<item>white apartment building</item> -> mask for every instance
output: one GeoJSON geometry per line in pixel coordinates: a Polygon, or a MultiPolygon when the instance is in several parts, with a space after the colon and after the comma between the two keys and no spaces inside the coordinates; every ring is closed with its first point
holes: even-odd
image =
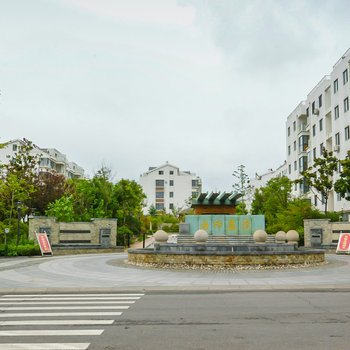
{"type": "Polygon", "coordinates": [[[164,210],[168,213],[171,213],[173,209],[183,209],[188,207],[188,200],[191,198],[196,196],[201,193],[202,182],[199,177],[189,171],[180,171],[179,168],[168,163],[167,163],[159,167],[150,167],[149,170],[141,175],[139,182],[146,196],[145,205],[143,210],[144,214],[148,213],[150,207],[154,205],[157,210],[164,210]]]}
{"type": "MultiPolygon", "coordinates": [[[[306,169],[313,164],[314,159],[321,156],[324,148],[328,151],[333,151],[335,156],[340,159],[344,159],[350,147],[350,114],[349,110],[350,88],[349,80],[350,66],[350,48],[335,64],[331,73],[323,78],[311,91],[307,96],[306,100],[301,102],[288,117],[286,122],[287,176],[292,180],[300,178],[300,172],[306,169]]],[[[318,194],[313,192],[303,184],[294,186],[294,195],[298,196],[305,195],[309,197],[314,205],[320,210],[324,210],[323,203],[318,194]]],[[[340,198],[338,194],[333,192],[329,197],[328,206],[328,210],[350,212],[350,202],[340,198]]],[[[334,180],[337,180],[337,173],[334,180]]]]}
{"type": "MultiPolygon", "coordinates": [[[[40,160],[39,165],[39,172],[50,171],[54,171],[65,176],[67,178],[84,178],[84,169],[75,163],[68,161],[67,157],[54,148],[40,148],[33,144],[33,150],[31,151],[33,155],[38,155],[40,160]]],[[[9,160],[15,155],[26,140],[23,141],[19,139],[17,139],[4,143],[2,148],[0,148],[0,164],[8,164],[9,160]]]]}

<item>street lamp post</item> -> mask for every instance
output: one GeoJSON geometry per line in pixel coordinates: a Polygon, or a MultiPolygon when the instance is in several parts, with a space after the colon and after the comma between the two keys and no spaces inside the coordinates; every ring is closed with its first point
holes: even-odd
{"type": "Polygon", "coordinates": [[[19,244],[20,236],[20,228],[21,212],[21,202],[19,201],[16,202],[18,215],[17,222],[18,220],[17,225],[18,223],[17,228],[17,245],[19,244]]]}

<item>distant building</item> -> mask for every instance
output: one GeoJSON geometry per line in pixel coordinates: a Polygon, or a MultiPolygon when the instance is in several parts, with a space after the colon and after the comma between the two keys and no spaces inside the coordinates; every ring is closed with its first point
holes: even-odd
{"type": "MultiPolygon", "coordinates": [[[[323,150],[332,151],[337,158],[344,159],[350,149],[350,113],[349,109],[350,89],[349,79],[350,63],[350,48],[335,64],[330,74],[323,77],[319,83],[313,88],[307,96],[306,100],[301,102],[287,118],[286,127],[286,143],[287,175],[291,180],[295,180],[301,177],[300,173],[313,165],[314,160],[322,155],[323,150]]],[[[317,193],[310,191],[306,183],[301,183],[293,187],[293,194],[296,196],[307,196],[318,209],[324,210],[323,198],[317,193]]],[[[350,202],[341,198],[336,192],[332,191],[328,199],[328,210],[350,212],[350,202]]],[[[334,180],[339,177],[339,173],[335,173],[334,180]]]]}
{"type": "MultiPolygon", "coordinates": [[[[286,122],[286,163],[281,166],[285,175],[291,180],[301,179],[301,172],[313,165],[314,160],[322,155],[323,150],[332,151],[337,158],[344,159],[350,149],[350,84],[349,80],[350,70],[350,48],[344,54],[334,65],[330,74],[323,77],[317,85],[310,91],[305,100],[300,102],[289,115],[286,122]]],[[[324,207],[323,200],[319,193],[313,191],[302,181],[298,184],[294,184],[292,194],[295,198],[302,196],[310,199],[314,206],[323,211],[324,207]]],[[[350,215],[350,202],[343,199],[336,192],[332,191],[328,199],[328,211],[343,211],[345,216],[350,215]]],[[[280,168],[275,171],[271,171],[252,180],[253,186],[259,187],[264,186],[269,179],[280,175],[280,168]]],[[[339,172],[337,172],[333,180],[339,179],[339,172]]]]}
{"type": "MultiPolygon", "coordinates": [[[[38,155],[40,160],[39,163],[39,172],[54,171],[65,176],[65,178],[84,178],[84,169],[75,163],[68,161],[67,157],[54,148],[41,148],[33,144],[33,150],[31,151],[33,155],[38,155]]],[[[0,164],[8,164],[10,159],[18,152],[21,146],[25,144],[25,140],[16,139],[2,144],[3,148],[0,148],[0,164]]]]}
{"type": "Polygon", "coordinates": [[[189,199],[197,196],[201,193],[202,183],[201,179],[195,174],[188,171],[180,171],[179,168],[168,163],[167,163],[159,167],[150,167],[148,171],[142,174],[139,182],[146,196],[144,211],[144,215],[148,213],[149,209],[152,205],[158,210],[164,210],[168,213],[171,213],[173,209],[182,209],[187,208],[191,205],[189,199]]]}

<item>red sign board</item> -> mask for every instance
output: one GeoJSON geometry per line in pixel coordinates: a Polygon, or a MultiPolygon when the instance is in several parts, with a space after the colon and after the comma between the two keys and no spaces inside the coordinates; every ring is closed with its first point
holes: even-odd
{"type": "Polygon", "coordinates": [[[349,255],[350,251],[350,233],[341,233],[339,239],[337,249],[337,253],[339,252],[348,253],[349,255]]]}
{"type": "Polygon", "coordinates": [[[46,255],[48,254],[52,255],[52,251],[51,246],[46,233],[36,233],[36,235],[40,248],[42,255],[46,255]]]}

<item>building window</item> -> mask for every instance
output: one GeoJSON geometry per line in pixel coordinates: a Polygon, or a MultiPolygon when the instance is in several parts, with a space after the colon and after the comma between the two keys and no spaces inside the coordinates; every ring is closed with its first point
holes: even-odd
{"type": "Polygon", "coordinates": [[[164,210],[164,203],[156,203],[156,210],[164,210]]]}
{"type": "Polygon", "coordinates": [[[172,203],[169,204],[169,209],[172,210],[174,209],[174,204],[172,203]]]}
{"type": "Polygon", "coordinates": [[[13,144],[12,148],[13,152],[16,152],[18,147],[17,146],[16,144],[13,144]]]}
{"type": "Polygon", "coordinates": [[[338,79],[336,79],[333,83],[333,88],[334,94],[337,93],[338,89],[338,79]]]}
{"type": "Polygon", "coordinates": [[[316,152],[316,148],[317,147],[313,148],[313,160],[315,160],[317,156],[316,152]]]}
{"type": "Polygon", "coordinates": [[[344,130],[345,132],[345,140],[349,140],[350,138],[350,129],[348,125],[347,128],[346,126],[344,130]]]}
{"type": "Polygon", "coordinates": [[[155,180],[156,187],[164,187],[164,180],[155,180]]]}
{"type": "Polygon", "coordinates": [[[322,131],[323,129],[323,119],[320,119],[319,122],[319,131],[322,131]]]}
{"type": "Polygon", "coordinates": [[[290,136],[290,127],[288,127],[287,132],[288,136],[290,136]]]}
{"type": "Polygon", "coordinates": [[[198,187],[199,185],[199,181],[197,180],[192,180],[192,187],[198,187]]]}
{"type": "Polygon", "coordinates": [[[305,171],[307,170],[308,162],[307,157],[305,156],[299,158],[299,170],[300,172],[305,171]]]}
{"type": "Polygon", "coordinates": [[[345,112],[349,111],[349,99],[347,96],[344,100],[344,112],[345,112]]]}
{"type": "Polygon", "coordinates": [[[170,170],[169,173],[170,175],[174,175],[174,171],[172,170],[170,170]]]}
{"type": "Polygon", "coordinates": [[[322,142],[320,145],[320,154],[322,157],[324,150],[324,146],[322,142]]]}
{"type": "Polygon", "coordinates": [[[156,194],[156,198],[164,198],[164,192],[162,191],[157,191],[156,194]]]}
{"type": "Polygon", "coordinates": [[[314,205],[317,206],[318,202],[317,196],[315,194],[314,199],[314,205]]]}
{"type": "Polygon", "coordinates": [[[316,110],[315,102],[316,101],[312,102],[312,113],[315,114],[315,108],[316,110]]]}
{"type": "Polygon", "coordinates": [[[339,146],[340,144],[340,136],[339,132],[335,134],[335,144],[339,146]]]}
{"type": "Polygon", "coordinates": [[[334,111],[334,116],[335,120],[339,118],[339,106],[337,106],[339,105],[335,106],[334,111]]]}
{"type": "Polygon", "coordinates": [[[291,153],[291,149],[289,145],[288,147],[288,155],[292,154],[291,153]]]}
{"type": "Polygon", "coordinates": [[[341,201],[341,196],[338,192],[337,195],[337,201],[341,201]]]}
{"type": "Polygon", "coordinates": [[[297,168],[297,163],[298,162],[294,161],[294,169],[296,172],[297,168]]]}
{"type": "Polygon", "coordinates": [[[343,84],[346,84],[348,81],[348,69],[346,69],[343,73],[343,84]]]}
{"type": "Polygon", "coordinates": [[[291,174],[291,165],[289,163],[288,168],[288,173],[291,174]]]}
{"type": "Polygon", "coordinates": [[[293,124],[293,131],[296,131],[296,121],[294,121],[293,124]]]}
{"type": "Polygon", "coordinates": [[[174,186],[174,180],[170,180],[169,182],[169,186],[174,186]]]}
{"type": "Polygon", "coordinates": [[[322,107],[322,94],[321,94],[318,99],[318,102],[319,108],[322,107]]]}
{"type": "Polygon", "coordinates": [[[169,192],[169,197],[172,198],[173,198],[174,194],[173,192],[169,192]]]}
{"type": "Polygon", "coordinates": [[[297,191],[297,183],[295,183],[294,186],[294,190],[297,191]]]}
{"type": "Polygon", "coordinates": [[[314,137],[316,134],[316,126],[315,123],[312,127],[312,133],[314,137]]]}
{"type": "Polygon", "coordinates": [[[159,171],[158,172],[159,175],[163,175],[164,173],[165,172],[161,170],[159,171]]]}
{"type": "Polygon", "coordinates": [[[310,107],[306,108],[306,115],[309,116],[309,108],[310,107]]]}
{"type": "Polygon", "coordinates": [[[293,150],[296,151],[296,141],[294,141],[293,146],[293,150]]]}

